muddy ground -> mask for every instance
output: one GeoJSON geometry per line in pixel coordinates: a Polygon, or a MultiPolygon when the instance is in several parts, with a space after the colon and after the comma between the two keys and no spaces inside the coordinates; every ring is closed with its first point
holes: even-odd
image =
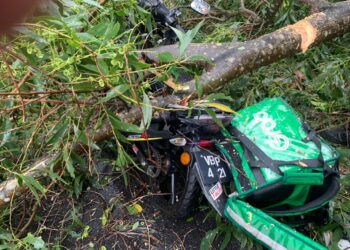
{"type": "MultiPolygon", "coordinates": [[[[96,165],[98,176],[87,185],[81,195],[76,199],[65,192],[58,191],[63,189],[58,186],[47,197],[36,210],[34,220],[26,232],[35,232],[47,242],[50,249],[156,249],[199,249],[203,238],[209,230],[216,228],[215,216],[208,216],[209,206],[204,202],[192,217],[185,220],[175,220],[166,208],[167,201],[161,193],[152,193],[142,178],[142,174],[136,171],[130,171],[128,185],[125,185],[123,177],[119,172],[114,171],[108,160],[99,160],[96,165]]],[[[240,249],[239,243],[233,239],[226,249],[240,249]]],[[[211,249],[219,249],[223,236],[212,243],[211,249]]],[[[15,220],[14,225],[19,224],[19,219],[15,220]]]]}

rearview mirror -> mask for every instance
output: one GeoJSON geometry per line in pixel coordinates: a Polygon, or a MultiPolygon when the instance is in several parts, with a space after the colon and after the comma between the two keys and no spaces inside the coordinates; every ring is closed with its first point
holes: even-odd
{"type": "Polygon", "coordinates": [[[192,9],[197,12],[203,15],[205,15],[209,14],[210,10],[210,5],[206,2],[203,0],[193,0],[190,6],[191,6],[192,9]]]}

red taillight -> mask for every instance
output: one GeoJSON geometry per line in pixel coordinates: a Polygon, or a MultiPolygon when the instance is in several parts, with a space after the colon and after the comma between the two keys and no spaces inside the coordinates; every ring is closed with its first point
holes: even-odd
{"type": "Polygon", "coordinates": [[[141,134],[141,138],[146,139],[148,139],[148,135],[147,132],[145,132],[141,134]]]}
{"type": "Polygon", "coordinates": [[[201,140],[198,142],[198,146],[203,147],[210,147],[214,146],[214,142],[213,142],[209,140],[201,140]]]}

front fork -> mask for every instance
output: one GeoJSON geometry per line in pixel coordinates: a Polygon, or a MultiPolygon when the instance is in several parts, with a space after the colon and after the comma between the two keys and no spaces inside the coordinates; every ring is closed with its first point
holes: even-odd
{"type": "Polygon", "coordinates": [[[173,173],[171,173],[171,205],[173,205],[176,203],[176,199],[175,184],[175,174],[173,173]]]}

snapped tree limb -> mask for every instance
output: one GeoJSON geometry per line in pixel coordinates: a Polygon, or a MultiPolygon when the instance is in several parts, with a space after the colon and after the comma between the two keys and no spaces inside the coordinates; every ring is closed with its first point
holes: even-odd
{"type": "MultiPolygon", "coordinates": [[[[211,92],[221,88],[229,81],[241,75],[263,66],[270,64],[284,58],[292,56],[300,52],[305,52],[309,47],[342,35],[350,31],[350,1],[345,1],[329,5],[321,12],[315,13],[296,23],[260,37],[243,43],[209,44],[191,44],[188,48],[185,56],[205,55],[213,62],[214,66],[208,69],[208,71],[202,75],[199,82],[202,84],[205,92],[211,92]]],[[[171,52],[174,56],[178,56],[178,51],[174,45],[156,48],[150,52],[148,51],[144,53],[146,57],[154,60],[157,53],[167,51],[171,52]]],[[[195,82],[191,81],[181,89],[188,94],[195,92],[195,82]]]]}

